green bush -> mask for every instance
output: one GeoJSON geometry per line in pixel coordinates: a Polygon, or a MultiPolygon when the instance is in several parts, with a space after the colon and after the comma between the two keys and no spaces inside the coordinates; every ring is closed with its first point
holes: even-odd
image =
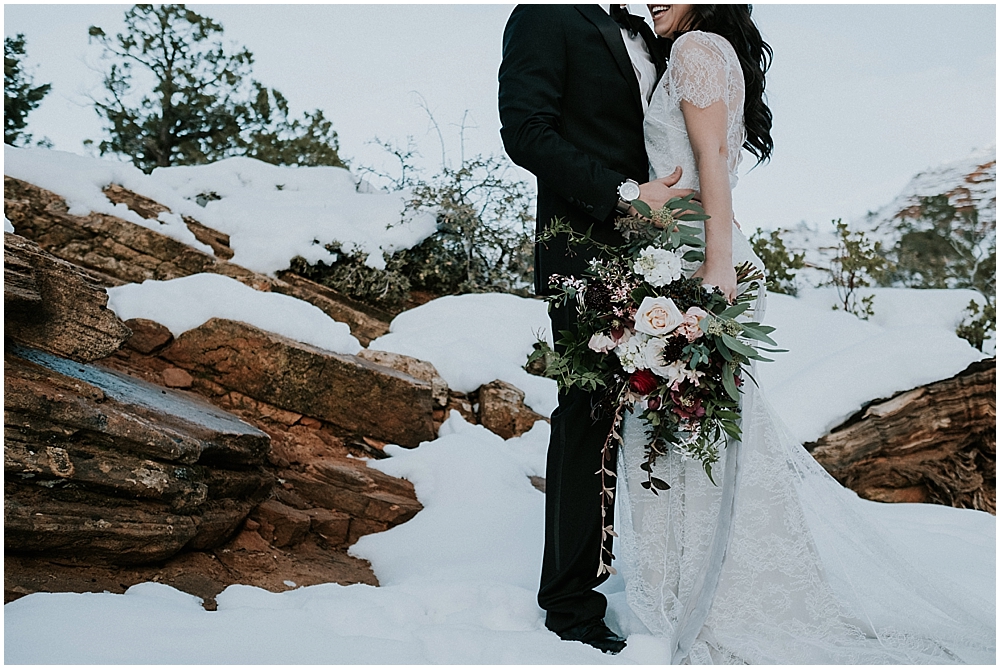
{"type": "Polygon", "coordinates": [[[895,246],[883,253],[892,268],[879,277],[881,285],[903,285],[916,288],[973,288],[989,299],[995,292],[996,243],[995,226],[981,222],[975,207],[958,208],[951,204],[947,195],[922,197],[912,216],[904,217],[899,225],[901,236],[895,246]]]}
{"type": "Polygon", "coordinates": [[[996,309],[995,300],[987,302],[982,306],[971,300],[966,310],[966,315],[961,323],[956,329],[956,334],[961,338],[965,339],[978,350],[982,351],[984,343],[991,333],[996,331],[996,309]]]}
{"type": "Polygon", "coordinates": [[[338,258],[329,264],[320,261],[313,265],[308,264],[302,257],[297,256],[291,260],[290,267],[291,271],[330,288],[343,295],[368,304],[392,311],[399,307],[409,296],[410,284],[406,276],[399,271],[399,260],[394,256],[388,258],[386,268],[382,270],[372,268],[366,265],[364,253],[344,253],[337,243],[325,245],[327,249],[338,254],[338,258]]]}
{"type": "Polygon", "coordinates": [[[891,264],[885,257],[882,251],[881,242],[872,242],[863,231],[851,231],[847,224],[838,219],[834,223],[837,229],[837,249],[829,270],[831,277],[827,284],[835,286],[839,302],[833,309],[842,309],[865,321],[874,314],[873,303],[874,295],[861,296],[859,289],[872,286],[872,281],[891,270],[891,264]]]}
{"type": "Polygon", "coordinates": [[[761,229],[757,229],[750,239],[754,251],[764,263],[767,279],[767,291],[796,296],[798,289],[795,279],[796,272],[804,266],[804,254],[789,251],[777,229],[765,234],[761,229]]]}
{"type": "Polygon", "coordinates": [[[387,183],[391,190],[408,193],[407,212],[422,211],[435,213],[437,230],[420,244],[385,257],[385,270],[375,270],[365,265],[363,256],[343,253],[336,242],[325,247],[339,255],[335,262],[309,265],[301,258],[293,259],[291,270],[360,301],[390,310],[396,309],[406,301],[411,290],[425,291],[435,296],[482,292],[507,292],[529,296],[533,277],[533,217],[531,213],[532,198],[527,184],[509,177],[509,164],[495,156],[468,158],[456,169],[446,165],[430,179],[422,179],[413,164],[414,150],[382,145],[400,161],[400,176],[396,178],[366,170],[387,183]]]}

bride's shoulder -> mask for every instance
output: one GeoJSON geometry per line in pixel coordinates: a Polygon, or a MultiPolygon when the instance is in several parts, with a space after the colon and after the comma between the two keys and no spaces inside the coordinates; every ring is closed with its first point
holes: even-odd
{"type": "Polygon", "coordinates": [[[729,42],[723,37],[714,33],[695,30],[684,33],[675,40],[671,48],[671,59],[686,55],[707,54],[713,54],[728,60],[730,56],[735,56],[735,51],[729,42]]]}

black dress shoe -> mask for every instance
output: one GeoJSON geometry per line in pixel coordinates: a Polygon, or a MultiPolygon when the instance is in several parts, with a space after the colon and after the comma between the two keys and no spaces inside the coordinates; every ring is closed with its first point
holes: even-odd
{"type": "Polygon", "coordinates": [[[592,646],[605,653],[616,654],[626,647],[625,639],[612,632],[600,618],[568,629],[558,634],[563,640],[572,641],[579,641],[592,646]]]}

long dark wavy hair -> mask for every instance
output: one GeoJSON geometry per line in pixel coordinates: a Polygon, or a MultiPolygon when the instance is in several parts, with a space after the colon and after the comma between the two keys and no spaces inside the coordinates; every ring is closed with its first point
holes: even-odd
{"type": "Polygon", "coordinates": [[[773,141],[770,133],[772,125],[772,114],[765,101],[765,74],[770,66],[773,55],[770,45],[766,43],[751,18],[752,6],[747,4],[732,5],[724,4],[697,4],[692,6],[692,21],[689,30],[699,30],[720,35],[732,45],[740,61],[745,81],[744,121],[746,130],[745,148],[757,158],[759,164],[769,159],[773,149],[773,141]]]}

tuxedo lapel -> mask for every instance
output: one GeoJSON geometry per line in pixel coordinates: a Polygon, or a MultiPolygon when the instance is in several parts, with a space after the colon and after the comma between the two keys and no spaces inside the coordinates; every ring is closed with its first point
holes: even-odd
{"type": "Polygon", "coordinates": [[[638,105],[640,110],[643,109],[640,89],[631,60],[625,46],[620,26],[597,4],[586,4],[584,5],[576,5],[577,10],[600,31],[612,54],[622,75],[626,80],[633,95],[634,102],[638,105]]]}

